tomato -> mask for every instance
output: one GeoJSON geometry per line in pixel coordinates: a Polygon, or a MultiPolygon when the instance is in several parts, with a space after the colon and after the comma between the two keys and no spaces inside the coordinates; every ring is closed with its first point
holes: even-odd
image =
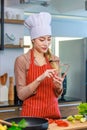
{"type": "Polygon", "coordinates": [[[61,119],[55,119],[57,120],[53,119],[45,118],[47,119],[49,124],[54,123],[55,123],[59,126],[64,127],[68,127],[69,126],[68,122],[61,119]]]}
{"type": "Polygon", "coordinates": [[[59,126],[64,127],[68,127],[69,126],[68,122],[60,119],[59,120],[55,120],[55,123],[59,126]]]}
{"type": "Polygon", "coordinates": [[[56,122],[53,120],[55,119],[48,118],[50,119],[47,118],[49,124],[56,122]]]}

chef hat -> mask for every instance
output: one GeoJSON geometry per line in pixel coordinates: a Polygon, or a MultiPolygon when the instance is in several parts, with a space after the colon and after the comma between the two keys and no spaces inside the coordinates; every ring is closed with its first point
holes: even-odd
{"type": "Polygon", "coordinates": [[[33,14],[26,19],[24,23],[24,24],[30,31],[31,39],[34,39],[40,37],[40,36],[51,35],[51,24],[50,26],[51,22],[51,15],[49,13],[45,12],[41,12],[38,14],[33,14]]]}

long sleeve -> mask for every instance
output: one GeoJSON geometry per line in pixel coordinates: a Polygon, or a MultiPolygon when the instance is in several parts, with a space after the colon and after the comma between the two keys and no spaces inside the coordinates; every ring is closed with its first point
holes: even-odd
{"type": "Polygon", "coordinates": [[[25,92],[23,92],[27,90],[23,89],[26,87],[26,75],[29,68],[29,53],[26,55],[22,55],[16,58],[14,66],[14,70],[15,78],[17,93],[18,97],[21,98],[22,96],[22,94],[23,96],[25,92]]]}
{"type": "Polygon", "coordinates": [[[27,98],[36,94],[36,90],[38,86],[40,83],[36,78],[33,82],[32,82],[26,85],[26,77],[29,69],[30,63],[30,58],[29,53],[27,54],[25,56],[25,54],[18,57],[17,58],[15,62],[14,68],[15,78],[16,84],[17,94],[19,98],[19,99],[24,100],[27,98]]]}

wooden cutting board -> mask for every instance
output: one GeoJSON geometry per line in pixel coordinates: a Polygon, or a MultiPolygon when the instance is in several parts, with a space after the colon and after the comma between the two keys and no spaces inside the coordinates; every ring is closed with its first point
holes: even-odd
{"type": "Polygon", "coordinates": [[[87,121],[83,123],[78,122],[80,121],[75,121],[75,123],[69,122],[68,121],[69,125],[68,127],[60,127],[56,125],[58,124],[54,123],[50,124],[48,130],[85,130],[83,129],[87,130],[87,121]]]}

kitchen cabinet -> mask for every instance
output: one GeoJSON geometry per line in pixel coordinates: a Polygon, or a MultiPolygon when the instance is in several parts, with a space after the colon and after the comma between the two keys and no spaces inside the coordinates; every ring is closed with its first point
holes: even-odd
{"type": "MultiPolygon", "coordinates": [[[[77,106],[82,102],[80,101],[74,101],[76,102],[71,102],[59,103],[59,106],[62,118],[66,118],[68,116],[77,114],[78,112],[77,106]]],[[[20,113],[22,109],[22,107],[19,107],[19,116],[20,114],[20,113]]]]}
{"type": "MultiPolygon", "coordinates": [[[[62,118],[65,118],[70,115],[74,115],[78,113],[77,106],[80,104],[78,103],[76,104],[75,102],[74,104],[72,103],[68,104],[65,105],[63,104],[61,105],[60,103],[59,105],[62,118]]],[[[22,107],[19,107],[19,116],[20,114],[20,113],[22,109],[22,107]]]]}
{"type": "Polygon", "coordinates": [[[19,107],[4,107],[0,108],[0,119],[6,120],[5,119],[19,116],[19,107]]]}
{"type": "MultiPolygon", "coordinates": [[[[16,101],[14,102],[4,102],[0,104],[0,118],[3,119],[14,117],[20,116],[20,115],[22,108],[22,102],[16,101]]],[[[77,106],[82,102],[79,100],[75,100],[77,101],[70,101],[66,102],[68,101],[63,102],[65,101],[59,102],[59,107],[61,112],[62,118],[69,116],[69,115],[73,115],[78,113],[77,108],[77,106]]]]}
{"type": "Polygon", "coordinates": [[[77,114],[78,112],[77,106],[82,102],[80,101],[74,101],[76,102],[72,102],[60,103],[59,106],[62,118],[63,117],[64,118],[68,116],[77,114]]]}

